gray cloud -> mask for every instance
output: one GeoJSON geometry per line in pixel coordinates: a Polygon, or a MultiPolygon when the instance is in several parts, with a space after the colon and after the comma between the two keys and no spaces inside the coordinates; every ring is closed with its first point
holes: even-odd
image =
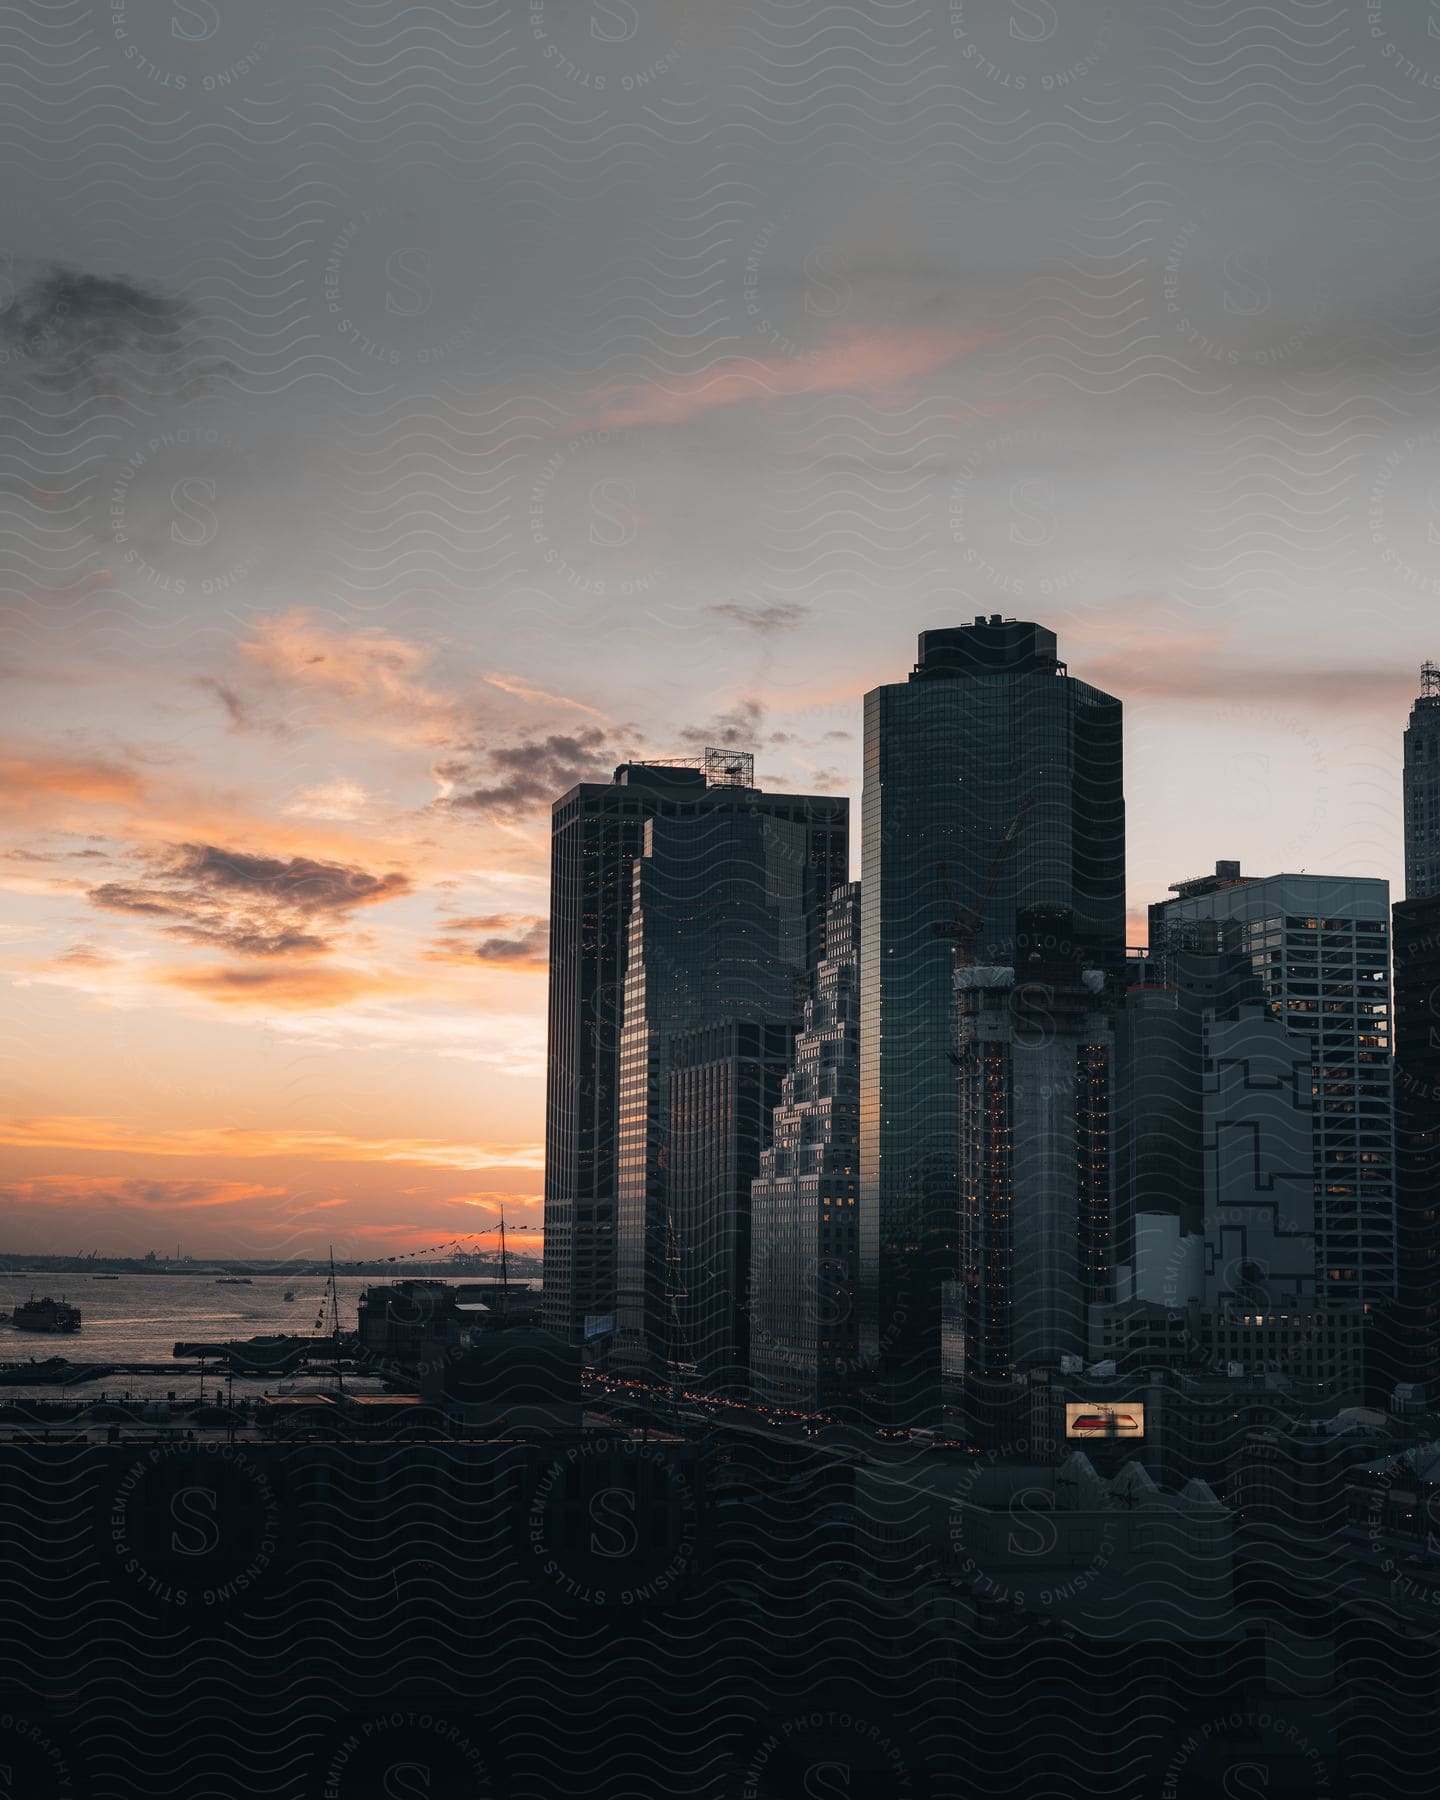
{"type": "Polygon", "coordinates": [[[548,804],[578,781],[604,779],[618,756],[607,747],[607,734],[596,728],[587,728],[571,734],[554,734],[544,739],[488,749],[480,763],[458,757],[436,765],[435,776],[460,791],[449,793],[441,804],[449,809],[473,811],[493,818],[514,818],[548,804]]]}
{"type": "Polygon", "coordinates": [[[187,304],[127,278],[99,275],[66,265],[53,265],[23,278],[0,309],[0,357],[23,378],[38,387],[67,391],[89,380],[105,368],[148,385],[160,380],[192,394],[227,365],[202,355],[194,335],[192,312],[187,304]]]}
{"type": "Polygon", "coordinates": [[[543,968],[547,965],[549,942],[548,921],[540,915],[496,914],[460,918],[447,922],[442,928],[445,935],[427,951],[427,960],[468,963],[473,961],[505,967],[543,968]],[[472,942],[476,934],[480,934],[478,942],[472,942]]]}
{"type": "Polygon", "coordinates": [[[328,863],[305,857],[273,858],[206,845],[181,845],[153,862],[144,881],[103,883],[87,892],[91,904],[105,911],[161,921],[167,934],[186,942],[217,947],[242,956],[265,957],[324,954],[333,946],[323,927],[328,920],[332,929],[360,907],[397,897],[411,890],[410,878],[395,871],[381,876],[357,867],[328,863]]]}
{"type": "Polygon", "coordinates": [[[796,628],[811,616],[812,608],[793,602],[775,602],[758,605],[748,605],[738,602],[725,602],[713,605],[708,610],[717,616],[730,619],[762,635],[771,635],[796,628]]]}

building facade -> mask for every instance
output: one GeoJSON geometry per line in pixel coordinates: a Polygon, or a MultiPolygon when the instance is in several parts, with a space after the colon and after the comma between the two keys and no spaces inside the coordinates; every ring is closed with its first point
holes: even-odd
{"type": "Polygon", "coordinates": [[[1423,1386],[1432,1397],[1440,1390],[1440,670],[1427,662],[1404,740],[1404,791],[1406,898],[1393,908],[1395,1007],[1395,1071],[1398,1279],[1397,1303],[1387,1371],[1396,1381],[1423,1386]]]}
{"type": "Polygon", "coordinates": [[[958,1271],[959,1114],[955,1103],[953,951],[936,927],[958,911],[972,922],[974,960],[1003,964],[1013,959],[1016,912],[1027,907],[1057,907],[1071,914],[1076,941],[1091,967],[1119,976],[1124,956],[1124,831],[1122,709],[1119,700],[1068,675],[1053,634],[1034,623],[993,618],[921,635],[918,662],[908,681],[879,687],[866,696],[862,863],[861,1004],[861,1205],[862,1352],[902,1415],[933,1417],[940,1395],[944,1295],[958,1271]]]}
{"type": "MultiPolygon", "coordinates": [[[[831,797],[772,795],[736,789],[687,815],[656,815],[646,820],[641,854],[634,861],[621,1018],[616,1173],[616,1304],[614,1354],[629,1366],[661,1372],[676,1351],[678,1272],[703,1257],[703,1247],[681,1241],[682,1228],[712,1236],[699,1190],[691,1191],[682,1220],[674,1187],[671,1104],[676,1041],[688,1038],[691,1057],[705,1058],[692,1035],[734,1025],[793,1029],[824,944],[824,910],[838,873],[843,873],[848,802],[831,797]]],[[[769,1126],[768,1107],[746,1113],[754,1138],[744,1149],[699,1151],[688,1123],[685,1170],[756,1168],[769,1126]]],[[[673,1090],[698,1108],[705,1103],[699,1076],[673,1090]]],[[[729,1131],[738,1120],[715,1112],[711,1121],[729,1131]]]]}
{"type": "MultiPolygon", "coordinates": [[[[1387,884],[1380,880],[1285,874],[1264,878],[1242,878],[1236,864],[1220,864],[1215,875],[1172,887],[1175,898],[1150,908],[1152,953],[1190,950],[1241,955],[1258,978],[1267,1014],[1283,1026],[1310,1073],[1309,1204],[1304,1203],[1304,1169],[1272,1169],[1275,1206],[1288,1187],[1291,1232],[1314,1231],[1316,1296],[1322,1304],[1379,1305],[1393,1297],[1396,1278],[1394,1120],[1391,1072],[1389,904],[1387,884]]],[[[1244,1107],[1281,1096],[1293,1083],[1282,1072],[1287,1057],[1281,1052],[1266,1078],[1256,1075],[1248,1092],[1233,1099],[1242,1110],[1229,1153],[1244,1156],[1244,1107]]],[[[1270,1202],[1258,1192],[1250,1218],[1256,1225],[1270,1202]]],[[[1243,1062],[1231,1058],[1231,1077],[1244,1085],[1243,1062]]],[[[1304,1154],[1298,1140],[1292,1153],[1276,1151],[1282,1162],[1304,1154]]],[[[1256,1050],[1259,1065],[1272,1054],[1256,1050]]],[[[1277,1233],[1287,1227],[1277,1211],[1277,1233]]]]}
{"type": "Polygon", "coordinates": [[[1422,667],[1421,692],[1414,702],[1404,740],[1403,783],[1406,899],[1412,901],[1440,894],[1440,668],[1428,662],[1422,667]]]}
{"type": "Polygon", "coordinates": [[[952,1397],[976,1423],[1004,1404],[1006,1390],[1021,1370],[1085,1354],[1088,1306],[1110,1298],[1112,1162],[1110,1134],[1113,1037],[1104,970],[1090,967],[1073,939],[1069,914],[1034,908],[1018,914],[1014,956],[1007,964],[957,964],[960,1241],[957,1314],[961,1387],[952,1397]]]}
{"type": "Polygon", "coordinates": [[[671,1272],[667,1361],[688,1383],[736,1398],[749,1391],[751,1351],[752,1184],[761,1170],[795,1041],[791,1021],[739,1019],[677,1035],[671,1044],[667,1182],[671,1272]]]}
{"type": "Polygon", "coordinates": [[[844,1394],[858,1364],[859,1032],[859,941],[861,888],[852,882],[835,890],[827,914],[826,955],[819,966],[772,1123],[772,1138],[751,1188],[752,1253],[750,1332],[752,1391],[766,1403],[811,1409],[844,1394]]]}
{"type": "MultiPolygon", "coordinates": [[[[810,804],[796,797],[759,795],[753,787],[753,758],[744,753],[707,751],[703,757],[670,763],[629,762],[617,768],[610,783],[582,783],[559,798],[552,808],[551,898],[546,1128],[544,1314],[546,1326],[573,1342],[613,1327],[616,1304],[616,1208],[620,1042],[634,864],[643,851],[646,821],[657,817],[698,826],[716,812],[770,808],[787,815],[810,804]]],[[[826,890],[845,878],[848,850],[844,802],[816,800],[809,852],[818,884],[826,890]]]]}

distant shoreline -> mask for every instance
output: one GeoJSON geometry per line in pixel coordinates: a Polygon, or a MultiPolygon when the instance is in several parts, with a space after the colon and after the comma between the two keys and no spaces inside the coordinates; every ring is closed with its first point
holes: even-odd
{"type": "MultiPolygon", "coordinates": [[[[203,1259],[188,1261],[134,1259],[111,1257],[61,1257],[0,1252],[0,1273],[72,1275],[101,1274],[183,1276],[272,1276],[279,1279],[328,1278],[331,1266],[328,1258],[286,1261],[203,1259]]],[[[362,1261],[335,1259],[335,1275],[397,1278],[447,1278],[480,1281],[500,1280],[499,1261],[473,1259],[424,1261],[405,1259],[390,1261],[383,1259],[362,1261]]],[[[542,1269],[539,1258],[512,1256],[508,1258],[510,1277],[519,1280],[540,1279],[542,1269]]]]}

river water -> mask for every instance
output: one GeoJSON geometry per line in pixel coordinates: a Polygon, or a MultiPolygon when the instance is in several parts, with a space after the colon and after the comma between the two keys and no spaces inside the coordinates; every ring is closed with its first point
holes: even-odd
{"type": "MultiPolygon", "coordinates": [[[[69,1334],[21,1332],[0,1321],[0,1363],[19,1364],[59,1355],[75,1362],[171,1362],[174,1343],[183,1340],[212,1340],[332,1330],[327,1303],[328,1278],[320,1275],[254,1275],[250,1286],[218,1286],[215,1274],[122,1274],[113,1280],[99,1280],[82,1274],[0,1273],[0,1312],[7,1314],[32,1296],[63,1298],[82,1310],[82,1328],[69,1334]]],[[[174,1372],[152,1375],[113,1375],[72,1388],[47,1385],[0,1387],[0,1400],[32,1392],[54,1398],[130,1394],[161,1397],[171,1390],[188,1395],[198,1389],[197,1377],[181,1373],[189,1364],[176,1361],[174,1372]]],[[[341,1329],[355,1331],[359,1294],[384,1278],[341,1274],[336,1279],[341,1329]]],[[[235,1395],[278,1388],[280,1377],[236,1378],[235,1395]]],[[[295,1377],[301,1386],[314,1385],[318,1377],[295,1377]]]]}

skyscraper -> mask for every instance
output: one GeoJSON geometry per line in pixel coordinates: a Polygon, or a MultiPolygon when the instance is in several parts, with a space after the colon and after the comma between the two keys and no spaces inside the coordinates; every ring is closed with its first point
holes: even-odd
{"type": "Polygon", "coordinates": [[[772,1138],[751,1188],[752,1249],[750,1354],[753,1391],[769,1403],[809,1407],[827,1403],[854,1375],[859,1353],[857,1293],[859,1162],[859,935],[861,888],[852,882],[834,890],[826,917],[826,955],[819,965],[772,1124],[772,1138]]]}
{"type": "Polygon", "coordinates": [[[1426,662],[1404,741],[1405,899],[1393,908],[1393,934],[1396,1024],[1395,1062],[1398,1294],[1388,1373],[1397,1381],[1428,1383],[1433,1394],[1440,1379],[1440,669],[1426,662]]]}
{"type": "Polygon", "coordinates": [[[635,860],[643,853],[646,821],[658,817],[698,827],[716,812],[770,810],[786,817],[813,806],[815,823],[808,846],[817,886],[825,891],[845,877],[847,853],[846,802],[760,795],[753,789],[753,756],[740,752],[709,750],[700,758],[619,765],[610,783],[582,783],[561,796],[552,807],[551,925],[546,1130],[544,1313],[546,1327],[578,1343],[587,1331],[612,1327],[615,1310],[615,1214],[620,1035],[635,860]]]}
{"type": "Polygon", "coordinates": [[[958,1274],[959,1114],[956,1102],[954,956],[936,926],[957,908],[975,918],[973,960],[1002,964],[1013,958],[1017,909],[1048,906],[1070,914],[1076,951],[1095,969],[1118,976],[1124,957],[1124,830],[1122,710],[1119,700],[1069,675],[1048,629],[996,616],[966,626],[923,633],[910,680],[877,688],[866,696],[862,858],[861,1039],[861,1206],[862,1353],[877,1369],[898,1410],[928,1417],[940,1402],[942,1291],[958,1274]]]}
{"type": "Polygon", "coordinates": [[[1108,977],[1076,948],[1069,913],[1056,909],[1027,909],[1018,914],[1014,953],[1003,962],[957,962],[960,1250],[955,1319],[960,1354],[945,1361],[961,1378],[961,1398],[976,1426],[998,1406],[1017,1373],[1085,1353],[1088,1305],[1109,1299],[1112,1178],[1110,1132],[1113,1031],[1104,996],[1108,977]]]}
{"type": "Polygon", "coordinates": [[[1122,1295],[1132,1289],[1141,1300],[1178,1308],[1193,1303],[1221,1311],[1313,1308],[1317,1295],[1311,1047],[1270,1010],[1265,986],[1242,950],[1188,945],[1179,929],[1173,947],[1160,942],[1135,970],[1116,1021],[1120,1072],[1115,1101],[1117,1260],[1122,1295]]]}
{"type": "Polygon", "coordinates": [[[1151,906],[1151,948],[1235,951],[1247,957],[1260,982],[1268,1010],[1308,1052],[1311,1072],[1311,1182],[1316,1255],[1316,1290],[1323,1303],[1379,1304],[1393,1296],[1395,1287],[1394,1123],[1391,1072],[1388,886],[1383,880],[1284,874],[1263,878],[1241,877],[1237,863],[1217,864],[1217,875],[1174,884],[1175,899],[1151,906]]]}
{"type": "Polygon", "coordinates": [[[632,1364],[658,1370],[667,1360],[697,1361],[689,1296],[703,1274],[733,1294],[749,1265],[745,1223],[716,1219],[718,1204],[748,1205],[748,1179],[754,1172],[809,977],[822,951],[825,905],[846,858],[848,801],[835,797],[762,794],[749,787],[711,790],[701,805],[646,819],[641,854],[633,861],[620,1042],[616,1176],[616,1356],[632,1364]],[[703,1071],[718,1059],[732,1079],[725,1106],[709,1107],[703,1071]],[[742,1065],[757,1056],[774,1071],[773,1084],[757,1095],[742,1065]],[[723,1044],[702,1034],[742,1025],[755,1031],[750,1052],[744,1033],[723,1044]],[[747,1134],[743,1143],[701,1145],[700,1130],[747,1134]],[[729,1271],[700,1269],[706,1249],[723,1245],[729,1271]],[[672,1143],[672,1098],[682,1101],[683,1146],[672,1143]]]}
{"type": "Polygon", "coordinates": [[[1440,668],[1429,661],[1422,666],[1420,695],[1414,701],[1404,740],[1403,784],[1405,851],[1405,900],[1419,900],[1440,894],[1440,668]]]}
{"type": "Polygon", "coordinates": [[[747,1018],[677,1034],[671,1045],[667,1185],[672,1286],[670,1355],[675,1365],[701,1387],[738,1396],[749,1391],[751,1351],[752,1184],[761,1169],[794,1043],[793,1021],[747,1018]]]}

